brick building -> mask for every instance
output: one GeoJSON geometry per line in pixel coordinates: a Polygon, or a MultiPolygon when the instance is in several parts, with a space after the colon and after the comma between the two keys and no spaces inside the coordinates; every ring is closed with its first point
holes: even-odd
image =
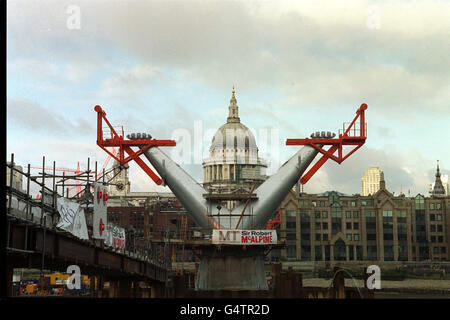
{"type": "Polygon", "coordinates": [[[386,189],[384,180],[382,180],[378,191],[373,195],[368,196],[354,195],[347,195],[334,191],[317,194],[306,194],[293,191],[285,198],[280,207],[282,211],[282,223],[278,231],[280,238],[286,240],[286,248],[272,251],[271,255],[273,260],[331,261],[338,260],[418,261],[429,260],[450,260],[450,197],[439,195],[425,197],[419,194],[415,197],[395,196],[386,189]]]}

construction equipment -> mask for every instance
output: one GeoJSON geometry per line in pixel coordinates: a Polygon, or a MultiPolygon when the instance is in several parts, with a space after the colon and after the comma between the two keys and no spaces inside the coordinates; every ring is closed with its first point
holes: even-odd
{"type": "MultiPolygon", "coordinates": [[[[107,119],[106,114],[98,104],[93,108],[97,113],[97,145],[101,148],[122,165],[126,165],[129,161],[134,160],[152,179],[155,183],[159,185],[162,183],[162,179],[155,174],[139,157],[144,151],[153,146],[176,146],[176,142],[173,140],[161,140],[151,139],[151,136],[144,133],[138,133],[136,136],[137,139],[131,140],[126,140],[124,137],[123,126],[121,131],[122,131],[120,136],[107,119]],[[105,138],[103,130],[103,119],[110,130],[108,138],[105,138]],[[118,147],[119,156],[118,157],[108,150],[107,147],[118,147]],[[139,147],[139,151],[135,152],[130,147],[139,147]],[[126,152],[130,156],[124,157],[126,152]]],[[[133,133],[130,137],[134,137],[133,133]]]]}
{"type": "Polygon", "coordinates": [[[275,230],[279,225],[280,227],[281,221],[281,208],[278,212],[278,213],[273,219],[268,221],[266,228],[268,230],[275,230]]]}
{"type": "MultiPolygon", "coordinates": [[[[281,216],[268,223],[283,200],[297,182],[306,183],[329,158],[340,163],[346,159],[364,144],[366,139],[366,125],[364,121],[364,112],[368,106],[363,103],[356,113],[357,115],[347,129],[344,123],[343,130],[338,139],[333,139],[335,135],[330,132],[317,132],[311,135],[311,139],[287,139],[286,145],[304,145],[270,177],[254,190],[255,196],[252,196],[253,190],[245,203],[241,203],[230,209],[221,206],[221,199],[205,198],[208,191],[161,150],[158,146],[175,146],[175,141],[148,139],[146,134],[133,134],[126,136],[131,140],[125,140],[123,130],[120,136],[106,119],[106,114],[98,105],[94,109],[97,113],[97,144],[112,156],[106,147],[119,147],[119,157],[113,157],[122,164],[135,160],[148,175],[159,185],[163,181],[138,157],[143,154],[157,171],[197,225],[204,230],[221,229],[237,233],[240,226],[244,230],[260,230],[268,227],[275,228],[281,216]],[[111,131],[111,137],[104,139],[102,124],[104,119],[111,131]],[[303,177],[302,176],[319,152],[324,155],[303,177]],[[356,146],[349,154],[343,155],[343,146],[356,146]],[[357,134],[356,121],[360,117],[360,128],[357,134]],[[138,152],[131,150],[132,145],[140,148],[138,152]],[[323,145],[332,145],[327,151],[323,149],[323,145]],[[338,157],[333,155],[338,150],[338,157]],[[129,154],[126,159],[124,153],[129,154]]],[[[219,255],[211,245],[206,245],[202,253],[197,282],[197,290],[211,290],[227,288],[249,290],[267,290],[267,284],[264,274],[264,248],[245,246],[245,250],[235,247],[222,247],[219,255]],[[222,272],[225,256],[227,260],[227,272],[222,272]]]]}
{"type": "Polygon", "coordinates": [[[319,160],[300,180],[302,184],[306,183],[329,158],[340,164],[363,145],[365,143],[367,136],[367,125],[365,122],[365,111],[367,108],[367,104],[363,103],[356,112],[356,116],[346,129],[346,123],[343,124],[343,129],[339,131],[339,138],[334,139],[335,134],[330,132],[317,132],[312,134],[311,138],[299,139],[286,139],[286,145],[302,145],[314,147],[317,150],[324,155],[319,160]],[[343,155],[343,146],[355,146],[352,150],[345,155],[343,155]],[[329,150],[323,150],[322,145],[330,145],[329,150]],[[359,129],[356,120],[360,118],[359,129]],[[338,156],[333,155],[338,150],[338,156]]]}

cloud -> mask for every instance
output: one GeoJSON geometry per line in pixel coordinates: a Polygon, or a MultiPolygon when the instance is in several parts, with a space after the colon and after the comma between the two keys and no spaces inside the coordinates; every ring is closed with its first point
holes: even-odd
{"type": "MultiPolygon", "coordinates": [[[[67,17],[66,9],[71,1],[44,2],[38,6],[18,1],[7,10],[10,18],[10,40],[14,53],[21,55],[51,50],[56,61],[101,61],[105,51],[108,59],[116,59],[111,52],[120,52],[133,55],[141,65],[112,76],[104,82],[104,92],[111,94],[140,91],[148,78],[156,77],[160,69],[170,68],[183,81],[221,90],[232,82],[252,92],[275,87],[286,99],[286,107],[294,107],[300,102],[304,104],[344,103],[364,100],[384,110],[407,108],[411,111],[449,112],[446,103],[450,73],[450,41],[449,5],[439,2],[421,2],[397,1],[375,4],[380,10],[382,24],[379,30],[368,29],[366,25],[369,6],[374,5],[371,1],[349,1],[345,5],[330,1],[273,1],[253,2],[209,1],[165,2],[159,1],[137,2],[133,1],[103,2],[79,1],[82,18],[81,30],[75,32],[64,27],[67,17]],[[21,35],[32,32],[25,40],[21,35]]],[[[69,79],[77,79],[77,75],[69,74],[69,79]]]]}
{"type": "Polygon", "coordinates": [[[328,160],[324,166],[319,171],[305,186],[306,192],[323,192],[323,190],[336,190],[344,193],[353,194],[362,194],[361,185],[361,179],[366,169],[376,166],[380,168],[384,173],[387,189],[395,194],[399,194],[401,190],[406,194],[409,189],[412,194],[420,193],[424,194],[428,192],[428,184],[434,180],[430,167],[431,163],[419,155],[416,150],[410,150],[406,153],[401,153],[392,146],[386,146],[382,149],[378,149],[363,147],[339,165],[332,160],[328,160]]]}
{"type": "MultiPolygon", "coordinates": [[[[25,136],[17,130],[25,127],[26,134],[33,130],[32,140],[44,141],[41,137],[44,132],[70,137],[74,132],[95,135],[95,120],[80,115],[72,117],[51,105],[79,105],[104,103],[113,125],[125,124],[127,132],[140,131],[149,132],[157,138],[169,139],[176,128],[186,128],[193,134],[194,122],[203,119],[203,130],[218,128],[224,121],[214,112],[227,106],[205,94],[202,100],[191,92],[222,92],[235,83],[241,92],[259,101],[243,104],[248,123],[258,130],[261,123],[279,125],[281,146],[288,133],[293,138],[308,136],[314,130],[332,130],[327,125],[344,115],[343,106],[359,106],[363,101],[369,104],[368,119],[370,133],[384,142],[395,138],[399,145],[383,149],[369,141],[367,145],[340,166],[328,162],[308,184],[306,188],[333,188],[350,193],[360,192],[360,175],[377,160],[385,173],[388,187],[398,190],[412,184],[419,190],[434,178],[426,171],[434,166],[427,157],[445,158],[449,154],[445,146],[428,154],[428,150],[407,150],[410,141],[429,145],[430,138],[419,132],[434,132],[441,137],[448,136],[448,127],[422,127],[436,117],[443,119],[449,116],[450,42],[450,8],[446,2],[402,1],[379,2],[365,1],[349,1],[343,4],[332,1],[199,1],[179,2],[147,1],[76,1],[81,10],[81,30],[70,30],[66,28],[67,8],[73,1],[41,1],[37,3],[17,0],[8,4],[8,74],[27,89],[31,86],[51,95],[35,100],[35,91],[8,89],[8,130],[16,138],[25,136]],[[367,7],[374,4],[380,8],[381,28],[373,31],[367,28],[367,7]],[[405,127],[418,129],[409,136],[401,134],[405,127]]],[[[31,149],[42,154],[33,144],[31,149]]],[[[209,140],[205,139],[205,149],[209,146],[209,140]]],[[[197,175],[200,169],[190,168],[197,175]]]]}
{"type": "Polygon", "coordinates": [[[129,97],[137,94],[141,94],[148,91],[151,83],[164,80],[164,75],[158,67],[153,67],[146,65],[138,65],[130,69],[118,71],[118,73],[104,80],[101,90],[101,94],[109,96],[124,96],[129,97]]]}
{"type": "Polygon", "coordinates": [[[92,124],[82,118],[70,119],[67,117],[59,114],[54,109],[50,109],[42,106],[38,103],[25,99],[7,99],[7,114],[8,132],[11,128],[24,128],[33,132],[35,139],[39,136],[38,132],[43,133],[71,136],[75,133],[79,135],[96,134],[96,131],[92,124]]]}

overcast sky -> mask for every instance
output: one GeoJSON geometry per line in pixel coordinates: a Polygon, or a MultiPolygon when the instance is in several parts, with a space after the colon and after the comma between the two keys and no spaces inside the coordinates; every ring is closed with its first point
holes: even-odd
{"type": "MultiPolygon", "coordinates": [[[[194,153],[201,148],[203,158],[207,156],[212,134],[226,121],[232,85],[236,86],[236,94],[241,121],[255,133],[261,157],[269,161],[271,174],[299,148],[285,145],[286,138],[303,138],[318,130],[338,131],[343,122],[351,122],[360,103],[367,103],[368,138],[365,145],[341,165],[328,161],[304,188],[311,193],[335,190],[346,193],[361,193],[361,177],[367,168],[378,165],[384,172],[388,190],[428,194],[428,184],[434,180],[436,160],[440,160],[442,174],[450,174],[450,1],[344,1],[234,1],[24,1],[8,0],[7,25],[7,153],[14,153],[18,164],[40,165],[44,154],[49,164],[55,160],[58,167],[76,168],[77,160],[84,169],[88,157],[102,165],[107,156],[96,144],[96,114],[93,109],[97,103],[104,108],[112,125],[123,125],[126,133],[147,132],[160,139],[178,139],[177,133],[189,132],[192,144],[189,163],[180,163],[197,180],[202,180],[202,167],[194,153]]],[[[130,170],[132,191],[161,190],[132,162],[130,170]]],[[[183,143],[177,147],[163,149],[178,160],[183,143]]]]}

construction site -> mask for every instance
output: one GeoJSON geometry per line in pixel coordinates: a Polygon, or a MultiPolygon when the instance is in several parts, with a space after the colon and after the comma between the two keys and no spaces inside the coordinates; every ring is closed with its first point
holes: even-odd
{"type": "Polygon", "coordinates": [[[344,279],[350,273],[338,265],[328,266],[329,287],[303,286],[303,275],[273,258],[270,252],[286,248],[280,205],[290,192],[298,191],[320,168],[328,159],[341,163],[361,147],[366,140],[365,103],[357,108],[355,118],[337,133],[318,131],[303,139],[286,139],[286,146],[302,146],[273,176],[265,175],[266,162],[259,157],[254,137],[240,120],[234,86],[227,121],[217,132],[210,147],[210,158],[204,159],[204,182],[200,185],[162,150],[177,144],[174,140],[159,140],[146,133],[125,133],[122,127],[113,126],[108,120],[105,110],[97,105],[93,110],[97,125],[96,145],[106,152],[107,158],[102,166],[88,160],[86,169],[57,168],[55,161],[49,167],[43,155],[42,166],[16,165],[13,153],[7,163],[7,280],[9,296],[58,296],[169,298],[244,298],[248,297],[277,298],[373,298],[375,290],[367,288],[367,265],[354,275],[365,281],[363,286],[346,286],[344,279]],[[168,186],[172,193],[131,193],[127,169],[136,164],[155,184],[168,186]],[[81,273],[78,287],[69,289],[77,272],[81,273]],[[342,152],[347,145],[351,151],[342,152]],[[31,190],[40,190],[36,196],[31,190]],[[319,160],[309,166],[317,156],[319,160]]]}

